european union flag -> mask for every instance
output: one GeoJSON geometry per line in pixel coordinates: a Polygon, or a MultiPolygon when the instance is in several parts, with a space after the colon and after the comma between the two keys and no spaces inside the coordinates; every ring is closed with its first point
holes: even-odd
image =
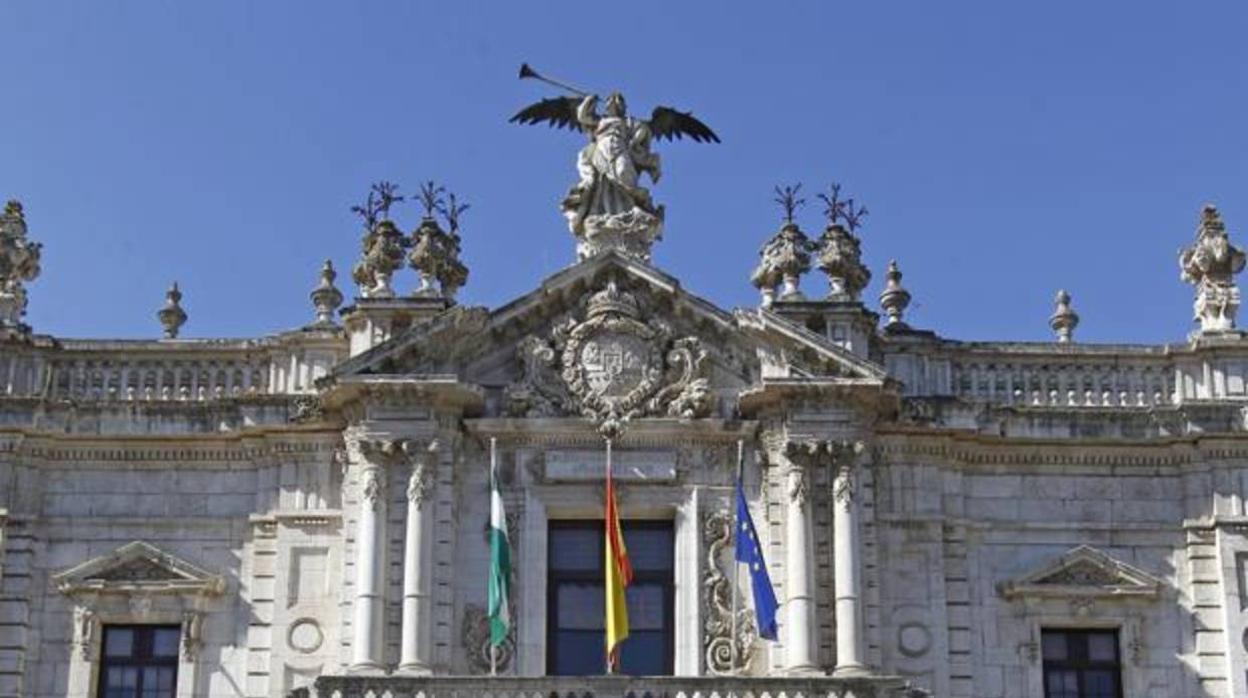
{"type": "Polygon", "coordinates": [[[778,605],[755,529],[744,494],[741,478],[738,477],[736,488],[737,511],[736,520],[737,524],[735,555],[736,562],[748,564],[749,568],[759,635],[773,641],[777,639],[777,629],[776,616],[778,605]]]}

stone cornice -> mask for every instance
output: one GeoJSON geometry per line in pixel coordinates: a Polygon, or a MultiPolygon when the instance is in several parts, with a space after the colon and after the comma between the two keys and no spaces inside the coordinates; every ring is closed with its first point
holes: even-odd
{"type": "MultiPolygon", "coordinates": [[[[467,419],[463,421],[465,431],[472,436],[484,439],[495,437],[503,444],[514,446],[579,447],[599,448],[603,446],[603,438],[593,423],[585,419],[570,417],[520,419],[498,418],[467,419]]],[[[627,430],[614,442],[617,448],[676,447],[692,444],[729,444],[741,439],[752,441],[757,433],[759,423],[749,420],[733,421],[718,419],[683,420],[671,418],[644,418],[630,422],[627,430]]]]}
{"type": "Polygon", "coordinates": [[[86,461],[102,465],[115,464],[121,467],[149,464],[164,468],[173,463],[221,463],[252,462],[265,459],[333,452],[341,443],[341,432],[337,430],[287,429],[282,431],[235,434],[197,434],[170,436],[130,436],[102,437],[98,435],[63,435],[38,432],[0,432],[0,453],[15,453],[25,461],[77,462],[86,461]]]}
{"type": "Polygon", "coordinates": [[[1060,439],[1027,439],[991,436],[968,432],[935,433],[930,430],[895,430],[878,431],[872,445],[879,457],[878,462],[887,463],[899,457],[919,456],[940,460],[943,464],[1021,466],[1071,466],[1148,468],[1216,465],[1218,461],[1234,462],[1248,460],[1248,435],[1182,437],[1133,441],[1118,439],[1080,440],[1060,439]]]}

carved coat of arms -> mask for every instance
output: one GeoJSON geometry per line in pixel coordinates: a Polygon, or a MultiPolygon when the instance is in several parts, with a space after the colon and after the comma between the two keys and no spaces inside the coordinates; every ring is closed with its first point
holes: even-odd
{"type": "Polygon", "coordinates": [[[507,388],[507,410],[514,416],[552,416],[569,412],[579,413],[593,420],[607,437],[617,434],[630,419],[651,414],[690,418],[704,416],[711,408],[709,385],[701,373],[706,353],[696,337],[673,339],[670,327],[658,318],[642,321],[640,305],[632,294],[611,283],[589,298],[585,319],[569,318],[556,326],[548,342],[532,337],[520,343],[519,352],[524,374],[521,380],[507,388]]]}

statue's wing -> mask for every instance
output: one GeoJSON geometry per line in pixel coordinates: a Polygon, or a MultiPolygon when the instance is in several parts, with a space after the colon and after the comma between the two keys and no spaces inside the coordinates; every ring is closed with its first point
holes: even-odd
{"type": "Polygon", "coordinates": [[[510,119],[510,123],[531,124],[535,125],[547,121],[551,127],[568,128],[579,131],[580,127],[577,117],[577,109],[582,99],[575,97],[555,97],[542,100],[523,109],[510,119]]]}
{"type": "Polygon", "coordinates": [[[691,112],[682,112],[666,107],[660,106],[655,108],[649,123],[651,131],[655,139],[667,138],[673,140],[680,138],[687,135],[697,142],[712,142],[719,143],[720,139],[711,129],[698,119],[692,116],[691,112]]]}

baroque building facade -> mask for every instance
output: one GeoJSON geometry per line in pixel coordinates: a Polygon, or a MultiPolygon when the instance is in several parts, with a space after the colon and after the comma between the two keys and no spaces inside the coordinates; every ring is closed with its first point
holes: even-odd
{"type": "Polygon", "coordinates": [[[812,240],[793,219],[791,194],[784,225],[763,247],[754,277],[760,306],[727,311],[691,292],[648,260],[663,214],[647,200],[645,216],[584,208],[597,195],[577,189],[566,204],[579,260],[498,309],[467,307],[454,301],[469,272],[460,260],[459,205],[429,185],[421,222],[409,234],[388,217],[394,191],[383,186],[365,214],[364,250],[352,273],[360,292],[346,309],[330,262],[311,294],[315,319],[301,329],[249,339],[182,339],[181,292],[174,286],[158,314],[165,338],[148,340],[70,339],[42,335],[22,322],[40,256],[19,203],[8,204],[0,230],[0,694],[19,696],[466,696],[470,695],[958,697],[1125,696],[1156,698],[1248,695],[1248,411],[1248,342],[1234,326],[1243,258],[1213,207],[1202,211],[1195,240],[1179,259],[1184,278],[1195,285],[1197,330],[1183,344],[1078,344],[1070,297],[1058,294],[1053,342],[960,342],[906,324],[909,296],[896,263],[885,269],[880,318],[861,298],[871,274],[860,261],[859,214],[831,198],[828,228],[812,240]],[[652,596],[630,598],[638,644],[654,649],[644,678],[576,670],[585,646],[598,648],[602,607],[575,594],[593,588],[594,528],[602,519],[604,439],[611,438],[620,508],[652,596]],[[737,461],[780,605],[777,641],[759,639],[745,575],[732,560],[733,501],[737,461]],[[493,450],[512,548],[512,626],[504,645],[491,651],[485,613],[489,468],[493,450]],[[816,266],[828,277],[828,293],[803,293],[799,283],[816,266]],[[409,266],[420,276],[415,294],[399,295],[391,282],[409,266]]]}

